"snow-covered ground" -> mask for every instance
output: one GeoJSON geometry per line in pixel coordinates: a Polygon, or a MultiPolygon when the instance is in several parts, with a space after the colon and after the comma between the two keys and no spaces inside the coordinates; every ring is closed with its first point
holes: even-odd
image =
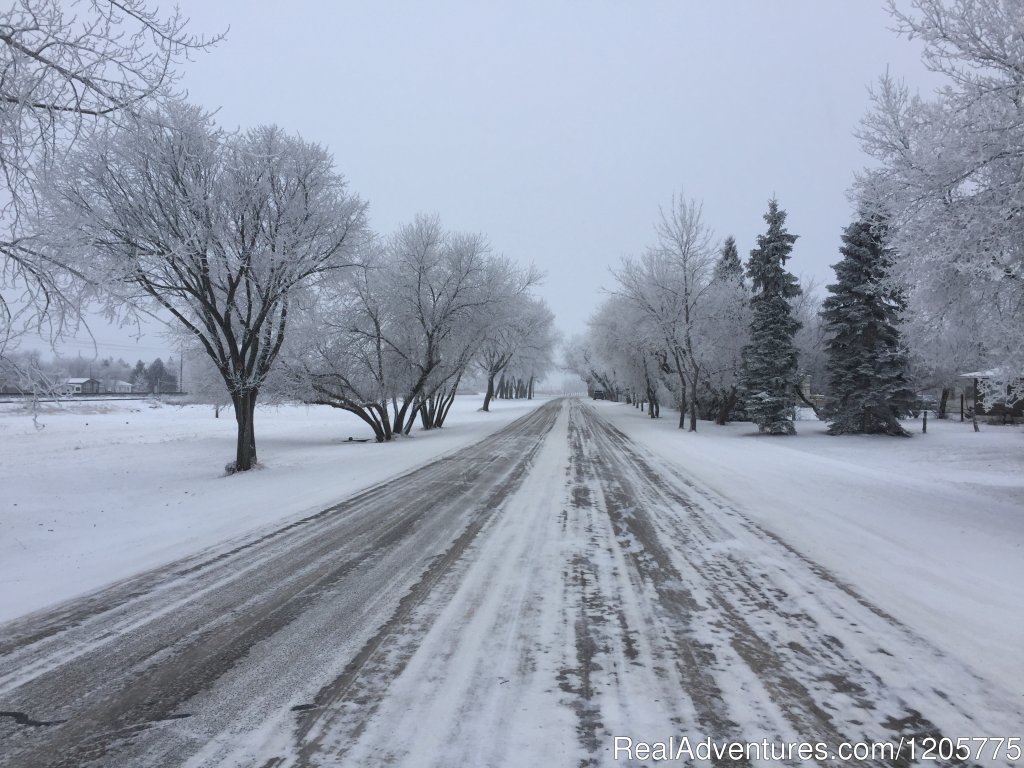
{"type": "Polygon", "coordinates": [[[163,405],[154,401],[81,402],[45,407],[36,425],[21,405],[0,404],[0,606],[0,622],[70,598],[194,552],[321,509],[356,492],[477,441],[546,401],[493,401],[490,413],[480,413],[481,396],[458,396],[443,430],[420,431],[387,445],[347,441],[371,437],[370,430],[355,417],[329,407],[284,406],[259,408],[255,419],[260,470],[224,477],[224,466],[233,458],[235,421],[229,409],[215,420],[212,407],[163,405]]]}
{"type": "MultiPolygon", "coordinates": [[[[926,736],[1018,735],[1022,694],[1021,430],[988,428],[978,436],[958,423],[935,424],[914,439],[827,437],[820,423],[804,421],[796,438],[758,437],[747,424],[680,432],[670,416],[654,423],[624,404],[557,401],[467,451],[433,462],[398,486],[381,486],[331,510],[282,527],[280,518],[311,511],[383,475],[436,454],[444,432],[389,446],[344,444],[345,425],[297,408],[261,414],[262,471],[224,478],[216,468],[231,436],[173,429],[175,409],[161,408],[144,417],[163,425],[163,438],[144,443],[137,427],[121,449],[147,467],[148,488],[119,475],[100,483],[82,458],[96,415],[68,414],[61,452],[36,454],[53,465],[65,455],[96,510],[127,487],[124,506],[101,537],[62,505],[59,547],[39,531],[6,574],[21,581],[3,587],[71,590],[75,568],[95,580],[134,570],[131,548],[146,546],[146,563],[220,541],[201,556],[120,584],[91,600],[10,623],[0,659],[0,764],[36,764],[107,750],[117,764],[443,766],[468,764],[561,766],[649,764],[614,752],[620,738],[654,743],[685,735],[698,741],[893,745],[926,736]],[[171,487],[205,498],[164,507],[171,487]],[[60,558],[74,552],[76,530],[81,536],[81,561],[60,558]],[[206,460],[191,466],[191,440],[206,460]],[[252,537],[275,520],[274,534],[252,537]]],[[[501,416],[476,414],[473,400],[450,433],[465,442],[530,405],[508,405],[501,416]]],[[[31,456],[17,456],[23,476],[31,469],[31,456]]],[[[18,488],[37,487],[41,480],[19,477],[18,488]]],[[[988,753],[978,764],[1010,765],[988,753]]],[[[50,474],[53,495],[67,483],[50,474]]],[[[14,443],[44,439],[25,432],[14,443]]]]}
{"type": "Polygon", "coordinates": [[[828,436],[823,422],[799,420],[797,437],[760,436],[748,423],[717,427],[702,421],[695,435],[676,429],[676,414],[666,413],[657,421],[626,405],[599,401],[593,404],[620,429],[677,468],[679,472],[773,532],[946,651],[1024,701],[1024,429],[985,425],[975,434],[969,422],[929,420],[927,434],[920,434],[920,421],[907,423],[914,437],[902,439],[879,436],[828,436]]]}

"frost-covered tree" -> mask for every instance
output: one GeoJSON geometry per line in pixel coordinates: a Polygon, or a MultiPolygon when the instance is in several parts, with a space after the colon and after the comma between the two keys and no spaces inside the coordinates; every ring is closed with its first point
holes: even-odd
{"type": "Polygon", "coordinates": [[[924,64],[946,81],[929,99],[914,95],[901,83],[886,75],[873,92],[873,109],[864,119],[860,135],[865,150],[879,163],[857,179],[857,198],[876,202],[890,225],[896,276],[907,286],[913,353],[926,359],[925,368],[938,386],[949,388],[951,351],[965,366],[1000,367],[1015,378],[1024,368],[1024,63],[1024,13],[1019,2],[998,0],[956,1],[914,0],[908,6],[889,4],[900,32],[924,43],[924,64]],[[949,350],[949,335],[961,335],[970,343],[949,350]]]}
{"type": "Polygon", "coordinates": [[[742,264],[734,237],[730,235],[725,240],[714,268],[714,279],[723,282],[732,281],[742,285],[744,281],[744,272],[742,264]]]}
{"type": "Polygon", "coordinates": [[[277,127],[261,127],[240,135],[226,135],[215,126],[210,116],[182,102],[171,102],[159,112],[146,113],[132,125],[97,136],[68,157],[45,191],[43,228],[52,233],[51,248],[104,288],[111,311],[124,304],[162,308],[200,344],[215,364],[231,397],[238,429],[234,471],[249,470],[256,462],[254,419],[255,403],[281,348],[297,293],[331,272],[354,265],[354,252],[365,233],[365,204],[350,192],[324,148],[287,135],[277,127]]]}
{"type": "Polygon", "coordinates": [[[648,413],[653,419],[660,416],[659,394],[665,374],[661,363],[666,357],[660,335],[652,324],[648,315],[626,297],[621,295],[612,295],[601,304],[588,323],[590,343],[600,360],[610,361],[606,364],[616,371],[616,379],[629,395],[634,405],[646,404],[648,413]]]}
{"type": "MultiPolygon", "coordinates": [[[[350,411],[371,427],[380,443],[411,431],[418,417],[425,429],[442,426],[463,376],[476,361],[488,340],[499,337],[498,328],[510,328],[539,275],[532,267],[522,269],[507,258],[494,255],[483,235],[445,231],[438,217],[421,215],[366,251],[360,270],[325,283],[312,293],[297,342],[285,355],[294,390],[302,399],[350,411]]],[[[506,367],[514,354],[495,341],[495,352],[501,356],[496,372],[506,367]]]]}
{"type": "Polygon", "coordinates": [[[617,400],[621,386],[616,372],[615,363],[604,358],[595,344],[593,333],[573,335],[563,346],[563,354],[566,369],[586,382],[589,396],[596,389],[603,389],[610,400],[617,400]]]}
{"type": "Polygon", "coordinates": [[[328,405],[355,414],[372,429],[378,442],[389,441],[393,436],[390,403],[396,402],[409,374],[392,345],[398,322],[397,304],[392,297],[384,252],[378,243],[369,243],[361,257],[361,268],[349,274],[336,274],[321,283],[307,307],[296,317],[296,328],[284,350],[284,362],[293,395],[308,402],[328,405]]]}
{"type": "Polygon", "coordinates": [[[444,232],[437,218],[421,216],[392,236],[388,253],[394,270],[392,284],[403,316],[400,323],[401,335],[393,346],[413,376],[402,394],[394,422],[395,433],[409,430],[418,413],[425,428],[442,425],[461,379],[495,326],[508,318],[503,310],[540,281],[540,273],[532,267],[522,268],[507,258],[493,254],[485,236],[473,233],[444,232]]]}
{"type": "Polygon", "coordinates": [[[745,393],[747,413],[763,434],[795,434],[793,419],[794,388],[798,382],[797,355],[794,338],[800,324],[792,315],[791,300],[800,293],[797,279],[784,268],[797,237],[785,229],[786,212],[780,209],[776,200],[772,198],[764,218],[768,225],[766,233],[758,236],[758,247],[751,252],[746,271],[752,283],[750,341],[743,351],[742,384],[745,393]]]}
{"type": "Polygon", "coordinates": [[[147,0],[97,0],[69,3],[58,0],[15,0],[0,10],[0,360],[24,331],[57,337],[78,325],[89,286],[74,263],[62,260],[56,252],[40,247],[31,219],[37,205],[39,178],[63,163],[65,153],[78,141],[111,124],[130,120],[149,104],[166,96],[176,81],[176,67],[193,52],[206,48],[220,38],[205,39],[190,34],[179,12],[164,16],[147,0]]]}
{"type": "Polygon", "coordinates": [[[515,379],[515,397],[532,399],[537,384],[543,381],[555,367],[555,355],[560,339],[560,335],[554,324],[554,314],[542,299],[532,299],[531,317],[526,326],[526,333],[507,369],[510,374],[509,380],[515,379]]]}
{"type": "Polygon", "coordinates": [[[861,218],[848,225],[842,236],[841,261],[834,265],[836,282],[828,286],[829,295],[824,301],[821,313],[826,323],[830,401],[826,414],[829,434],[874,433],[908,436],[898,419],[910,412],[915,397],[907,382],[907,357],[898,326],[906,304],[902,291],[891,278],[892,257],[886,246],[884,223],[876,218],[861,218]]]}
{"type": "Polygon", "coordinates": [[[663,363],[677,376],[680,411],[679,427],[683,428],[687,411],[689,415],[689,431],[696,431],[698,388],[709,367],[708,350],[700,345],[703,337],[698,328],[708,307],[706,297],[710,287],[715,258],[711,232],[704,222],[700,202],[675,197],[668,211],[662,208],[656,229],[657,243],[638,259],[624,259],[621,267],[615,274],[617,293],[629,301],[647,318],[653,333],[657,334],[667,355],[663,363]]]}
{"type": "MultiPolygon", "coordinates": [[[[495,377],[517,367],[521,368],[531,380],[548,365],[555,339],[553,322],[555,318],[544,301],[525,294],[510,297],[501,304],[496,305],[491,315],[491,329],[487,334],[479,353],[478,364],[487,380],[487,385],[482,410],[489,411],[490,404],[495,395],[495,377]]],[[[533,385],[528,382],[524,382],[528,390],[533,385]]]]}
{"type": "Polygon", "coordinates": [[[707,417],[714,419],[716,424],[723,425],[734,416],[735,409],[740,405],[740,376],[742,365],[742,351],[747,342],[750,323],[749,292],[745,283],[743,268],[734,238],[729,236],[724,243],[714,269],[713,278],[706,299],[706,309],[703,313],[698,331],[707,350],[707,361],[705,380],[707,417]]]}

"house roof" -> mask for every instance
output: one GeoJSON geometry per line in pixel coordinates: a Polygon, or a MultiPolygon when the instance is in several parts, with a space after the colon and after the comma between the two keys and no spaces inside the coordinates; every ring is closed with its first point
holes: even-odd
{"type": "Polygon", "coordinates": [[[66,379],[66,383],[71,384],[85,384],[83,383],[98,381],[94,379],[86,377],[75,377],[66,379]]]}
{"type": "Polygon", "coordinates": [[[975,378],[979,379],[1002,378],[1007,376],[1007,372],[1002,369],[989,369],[989,370],[970,372],[958,374],[960,378],[975,378]]]}

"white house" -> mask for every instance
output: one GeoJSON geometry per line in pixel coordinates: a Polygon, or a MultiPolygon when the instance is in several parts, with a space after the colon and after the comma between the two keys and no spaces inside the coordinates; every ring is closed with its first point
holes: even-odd
{"type": "Polygon", "coordinates": [[[95,394],[99,392],[100,386],[100,381],[90,378],[75,377],[66,379],[61,385],[60,388],[62,394],[95,394]]]}

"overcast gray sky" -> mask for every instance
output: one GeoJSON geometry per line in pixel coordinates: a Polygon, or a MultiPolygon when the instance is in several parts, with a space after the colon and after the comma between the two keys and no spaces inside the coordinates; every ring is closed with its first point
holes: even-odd
{"type": "MultiPolygon", "coordinates": [[[[841,230],[853,214],[844,193],[864,161],[853,133],[868,104],[867,87],[888,68],[915,87],[929,87],[916,44],[896,36],[880,1],[670,2],[281,2],[277,0],[178,0],[194,31],[215,32],[231,26],[226,40],[185,68],[183,82],[194,102],[219,110],[219,121],[229,129],[273,122],[329,147],[354,190],[368,200],[374,229],[385,233],[422,211],[438,213],[448,228],[484,232],[497,252],[537,264],[548,273],[543,294],[566,335],[581,331],[610,281],[609,269],[650,242],[658,207],[680,191],[704,201],[706,219],[720,237],[733,234],[745,259],[754,244],[769,197],[777,196],[798,239],[790,265],[793,272],[830,282],[841,230]]],[[[99,340],[131,346],[121,334],[99,330],[99,340]]],[[[166,346],[150,337],[140,349],[151,350],[166,346]]]]}

